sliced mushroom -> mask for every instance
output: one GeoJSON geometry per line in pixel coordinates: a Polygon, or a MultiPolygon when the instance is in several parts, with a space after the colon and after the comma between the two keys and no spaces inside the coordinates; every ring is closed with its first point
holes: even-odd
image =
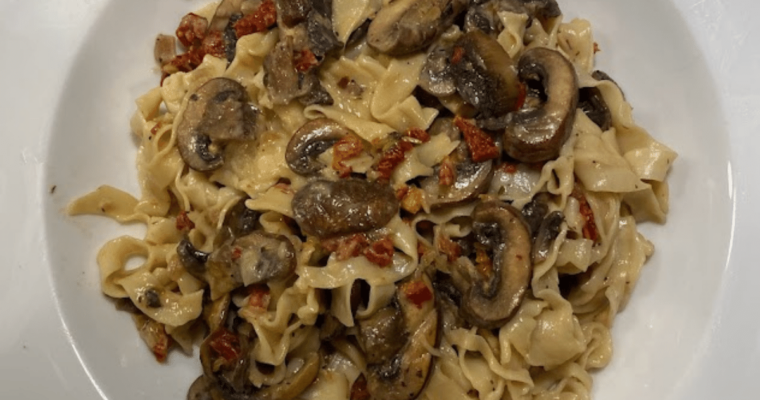
{"type": "Polygon", "coordinates": [[[401,311],[395,306],[388,306],[374,313],[371,317],[358,321],[359,332],[357,336],[359,343],[365,354],[367,363],[370,364],[381,364],[387,361],[401,349],[406,339],[407,333],[404,323],[401,311]]]}
{"type": "Polygon", "coordinates": [[[457,89],[462,98],[476,108],[480,118],[489,118],[504,115],[518,107],[521,89],[514,63],[509,55],[495,39],[478,30],[463,35],[455,45],[455,51],[463,51],[461,60],[453,60],[453,65],[457,89]]]}
{"type": "Polygon", "coordinates": [[[399,56],[409,54],[427,47],[444,31],[450,27],[457,15],[464,11],[468,5],[469,0],[397,0],[383,6],[369,27],[367,35],[367,41],[370,46],[383,53],[399,56]]]}
{"type": "Polygon", "coordinates": [[[517,160],[528,163],[547,161],[557,157],[562,146],[572,131],[578,99],[578,83],[574,67],[563,55],[556,51],[545,48],[534,48],[525,52],[520,59],[518,68],[521,80],[540,80],[546,94],[547,100],[541,107],[534,109],[524,109],[512,114],[508,120],[504,135],[504,149],[509,156],[517,160]]]}
{"type": "Polygon", "coordinates": [[[343,47],[343,43],[339,41],[333,29],[332,18],[332,0],[312,0],[312,8],[307,19],[307,30],[309,41],[309,47],[313,54],[321,59],[326,55],[343,47]]]}
{"type": "Polygon", "coordinates": [[[457,89],[454,71],[450,63],[450,59],[452,54],[452,48],[441,44],[437,44],[432,47],[428,54],[426,62],[421,72],[418,85],[427,92],[438,97],[442,97],[455,94],[457,89]]]}
{"type": "Polygon", "coordinates": [[[558,17],[562,14],[556,0],[491,0],[470,8],[465,18],[465,31],[470,32],[474,30],[480,30],[488,34],[501,32],[503,28],[502,22],[498,16],[498,12],[510,12],[520,14],[526,14],[532,18],[537,18],[544,22],[549,19],[558,17]]]}
{"type": "Polygon", "coordinates": [[[180,261],[184,268],[195,277],[205,281],[205,275],[206,267],[205,265],[209,257],[209,253],[203,252],[196,249],[188,239],[183,239],[178,245],[176,250],[180,261]]]}
{"type": "Polygon", "coordinates": [[[505,203],[493,200],[478,204],[472,214],[474,235],[478,242],[488,248],[492,262],[490,271],[479,271],[472,268],[469,272],[469,285],[459,285],[464,288],[460,311],[463,317],[474,325],[482,328],[491,329],[501,327],[515,314],[527,292],[532,273],[531,254],[531,235],[518,210],[505,203]]]}
{"type": "Polygon", "coordinates": [[[209,81],[197,89],[190,97],[176,129],[177,145],[181,156],[188,166],[198,171],[209,171],[219,168],[223,163],[223,147],[227,142],[252,139],[256,131],[256,122],[259,112],[249,101],[246,89],[234,80],[223,78],[216,78],[209,81]]]}
{"type": "Polygon", "coordinates": [[[608,130],[611,126],[612,122],[610,111],[599,89],[595,87],[584,87],[579,90],[579,98],[578,107],[598,126],[604,131],[608,130]]]}
{"type": "Polygon", "coordinates": [[[171,61],[176,55],[176,40],[175,36],[159,34],[156,39],[154,49],[154,57],[157,63],[161,66],[171,61]]]}
{"type": "Polygon", "coordinates": [[[534,237],[537,235],[539,228],[549,211],[549,194],[545,192],[542,192],[538,194],[528,203],[522,208],[521,213],[523,217],[530,229],[531,233],[534,237]]]}
{"type": "Polygon", "coordinates": [[[275,3],[278,17],[286,27],[294,27],[302,22],[306,21],[308,15],[312,8],[310,0],[276,0],[275,3]]]}
{"type": "MultiPolygon", "coordinates": [[[[244,286],[275,281],[283,281],[293,276],[296,265],[296,256],[294,247],[291,241],[284,236],[260,231],[257,231],[235,240],[232,244],[232,259],[233,269],[240,271],[240,277],[244,286]]],[[[214,260],[214,254],[210,259],[214,260]]]]}
{"type": "Polygon", "coordinates": [[[344,179],[339,181],[316,180],[309,183],[297,192],[292,201],[292,207],[295,219],[304,233],[322,238],[366,231],[385,226],[398,211],[399,205],[394,192],[389,185],[380,183],[356,179],[344,179]]]}
{"type": "Polygon", "coordinates": [[[560,211],[554,211],[545,217],[540,226],[537,233],[532,250],[531,256],[533,263],[539,263],[545,261],[551,249],[553,243],[560,233],[561,225],[564,220],[564,214],[560,211]]]}
{"type": "Polygon", "coordinates": [[[291,101],[310,92],[318,80],[315,75],[300,73],[294,66],[294,49],[293,37],[287,35],[277,43],[274,48],[266,57],[264,63],[265,77],[264,81],[271,99],[274,104],[282,105],[287,104],[291,101]]]}
{"type": "Polygon", "coordinates": [[[232,237],[242,237],[252,233],[256,228],[260,213],[246,207],[245,202],[249,199],[245,198],[242,199],[227,211],[223,224],[224,227],[228,228],[232,237]]]}
{"type": "Polygon", "coordinates": [[[303,392],[314,382],[317,377],[321,367],[321,356],[319,352],[315,352],[310,354],[301,367],[291,375],[286,377],[281,383],[264,388],[257,392],[255,399],[268,400],[290,400],[295,398],[303,392]]]}
{"type": "Polygon", "coordinates": [[[433,175],[422,180],[420,185],[425,193],[427,203],[434,208],[458,204],[475,198],[486,191],[490,183],[493,170],[493,159],[478,163],[473,162],[466,142],[462,142],[449,157],[454,167],[454,182],[450,185],[442,185],[440,181],[440,165],[436,166],[433,175]]]}
{"type": "Polygon", "coordinates": [[[285,159],[289,167],[295,172],[302,175],[309,175],[317,173],[325,166],[317,160],[319,155],[330,148],[342,138],[353,131],[332,120],[325,118],[320,118],[308,122],[296,131],[287,146],[285,154],[285,159]]]}
{"type": "MultiPolygon", "coordinates": [[[[434,358],[429,349],[436,347],[438,339],[439,317],[435,304],[434,290],[427,276],[420,274],[399,285],[397,292],[398,309],[403,317],[403,324],[407,333],[405,337],[387,337],[386,341],[400,341],[403,345],[392,354],[383,356],[380,363],[368,363],[367,388],[373,400],[401,400],[416,399],[424,388],[431,374],[434,358]],[[409,292],[420,290],[425,291],[426,297],[417,297],[422,292],[409,292]]],[[[384,318],[394,318],[391,313],[384,318]]]]}

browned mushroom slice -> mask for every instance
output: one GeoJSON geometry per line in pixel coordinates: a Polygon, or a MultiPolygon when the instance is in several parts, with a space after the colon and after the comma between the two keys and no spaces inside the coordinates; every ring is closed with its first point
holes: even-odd
{"type": "Polygon", "coordinates": [[[303,365],[286,376],[284,380],[277,384],[261,388],[254,387],[249,380],[249,369],[250,359],[248,353],[248,340],[245,336],[233,333],[225,328],[218,328],[205,339],[201,346],[200,357],[204,372],[191,386],[187,395],[187,400],[226,400],[230,399],[285,400],[291,400],[297,397],[313,383],[319,372],[321,365],[321,356],[319,352],[312,353],[304,361],[303,365]]]}
{"type": "Polygon", "coordinates": [[[477,205],[473,213],[473,232],[477,241],[487,248],[492,262],[490,269],[467,271],[470,281],[463,293],[461,308],[461,315],[475,326],[490,329],[502,326],[515,314],[527,292],[532,273],[531,254],[531,236],[527,226],[521,217],[520,212],[511,206],[499,201],[488,201],[477,205]]]}
{"type": "Polygon", "coordinates": [[[463,35],[455,46],[455,51],[462,52],[461,59],[452,60],[457,89],[462,98],[476,108],[480,117],[489,118],[504,115],[518,107],[521,89],[514,63],[509,55],[494,38],[476,30],[463,35]]]}
{"type": "Polygon", "coordinates": [[[369,318],[358,321],[359,332],[357,336],[358,341],[366,356],[367,363],[372,365],[385,363],[402,348],[406,339],[407,333],[401,312],[397,307],[389,306],[378,311],[369,318]]]}
{"type": "Polygon", "coordinates": [[[311,10],[311,0],[276,0],[275,3],[278,16],[284,25],[288,27],[294,27],[302,22],[306,21],[308,15],[311,10]]]}
{"type": "Polygon", "coordinates": [[[292,201],[292,207],[295,219],[304,233],[322,238],[347,234],[363,232],[385,226],[398,211],[399,205],[394,192],[389,185],[380,183],[356,179],[345,179],[338,181],[316,180],[309,183],[297,192],[292,201]]]}
{"type": "Polygon", "coordinates": [[[330,148],[342,138],[351,132],[351,130],[332,120],[325,118],[320,118],[308,122],[297,130],[289,142],[286,149],[285,156],[286,161],[289,167],[295,172],[302,175],[308,175],[317,173],[325,166],[316,159],[319,155],[330,148]]]}
{"type": "Polygon", "coordinates": [[[277,43],[274,48],[266,57],[264,63],[265,77],[264,81],[271,99],[274,104],[287,104],[291,101],[310,92],[312,88],[319,80],[312,74],[305,74],[298,71],[294,65],[294,50],[293,37],[287,36],[277,43]]]}
{"type": "Polygon", "coordinates": [[[369,45],[381,52],[393,55],[405,55],[423,49],[432,43],[438,35],[450,27],[456,17],[468,7],[469,0],[396,0],[384,6],[379,12],[369,27],[367,34],[367,41],[369,45]]]}
{"type": "Polygon", "coordinates": [[[260,213],[246,207],[245,203],[249,198],[243,198],[227,211],[223,224],[223,226],[229,230],[230,235],[234,238],[245,236],[253,232],[256,228],[260,213]]]}
{"type": "Polygon", "coordinates": [[[536,80],[540,81],[547,98],[546,102],[537,108],[520,110],[510,115],[504,135],[504,149],[509,156],[520,161],[530,163],[546,161],[557,157],[562,146],[572,131],[578,99],[578,88],[577,77],[573,65],[559,52],[545,48],[534,48],[525,52],[521,57],[518,68],[521,80],[536,80]]]}
{"type": "Polygon", "coordinates": [[[307,18],[307,32],[309,40],[309,47],[313,54],[321,59],[326,55],[343,47],[343,43],[339,41],[333,29],[332,18],[332,0],[312,0],[311,5],[312,9],[307,18]]]}
{"type": "Polygon", "coordinates": [[[560,233],[561,225],[564,220],[564,214],[560,211],[554,211],[545,217],[538,229],[532,250],[531,257],[533,263],[539,263],[545,261],[551,249],[553,243],[560,233]]]}
{"type": "Polygon", "coordinates": [[[177,144],[181,157],[189,167],[199,171],[210,171],[220,167],[223,163],[223,147],[227,142],[252,139],[256,131],[256,122],[259,112],[249,101],[246,89],[234,80],[223,78],[216,78],[209,81],[197,89],[190,97],[176,129],[177,144]]]}
{"type": "Polygon", "coordinates": [[[432,47],[428,54],[426,62],[421,72],[419,82],[419,86],[428,93],[440,97],[448,96],[455,94],[457,89],[454,71],[449,61],[452,54],[452,48],[441,44],[437,44],[432,47]]]}
{"type": "Polygon", "coordinates": [[[549,19],[557,17],[561,15],[561,11],[556,0],[491,0],[470,8],[465,18],[465,31],[468,32],[475,30],[480,30],[488,34],[493,33],[497,33],[503,30],[503,26],[498,14],[500,12],[510,12],[520,14],[526,14],[532,18],[537,18],[543,22],[549,19]]]}
{"type": "Polygon", "coordinates": [[[272,281],[281,281],[290,278],[294,273],[296,265],[295,249],[291,241],[284,236],[260,231],[257,231],[235,240],[232,244],[232,252],[231,261],[235,270],[239,270],[241,279],[245,286],[252,284],[264,283],[272,281]]]}
{"type": "MultiPolygon", "coordinates": [[[[390,350],[397,348],[392,354],[376,354],[372,362],[368,362],[367,388],[373,400],[405,400],[417,398],[424,388],[431,374],[434,358],[429,350],[437,345],[438,336],[439,316],[435,305],[434,290],[427,276],[419,274],[400,284],[397,290],[397,303],[388,307],[397,307],[397,311],[380,311],[385,314],[377,319],[389,319],[390,322],[376,321],[374,325],[397,325],[396,319],[401,319],[406,335],[399,337],[388,336],[374,340],[373,350],[384,348],[390,350]],[[385,345],[377,345],[378,339],[387,342],[385,345]],[[390,342],[402,342],[400,346],[390,342]],[[398,312],[403,318],[398,318],[398,312]]],[[[379,332],[375,329],[368,329],[364,326],[360,334],[374,334],[379,332]]],[[[384,333],[390,333],[398,328],[383,329],[384,333]]],[[[367,342],[366,337],[363,342],[367,342]]]]}
{"type": "Polygon", "coordinates": [[[156,39],[154,49],[154,57],[157,63],[161,66],[171,61],[176,55],[176,40],[174,36],[159,34],[156,39]]]}
{"type": "Polygon", "coordinates": [[[492,160],[476,163],[471,159],[470,152],[466,143],[462,142],[448,158],[453,164],[453,183],[449,185],[441,185],[441,165],[435,166],[435,174],[422,180],[420,185],[424,192],[429,205],[434,208],[456,204],[473,199],[487,190],[493,173],[492,160]]]}
{"type": "Polygon", "coordinates": [[[579,99],[578,106],[596,125],[600,127],[602,131],[606,131],[611,127],[612,119],[610,111],[599,89],[595,87],[587,87],[579,89],[579,99]]]}
{"type": "Polygon", "coordinates": [[[197,278],[206,281],[205,273],[206,271],[206,263],[209,257],[209,253],[203,252],[196,249],[188,239],[183,239],[177,246],[177,252],[180,262],[187,271],[197,278]]]}
{"type": "Polygon", "coordinates": [[[540,226],[549,211],[549,201],[550,195],[544,191],[534,196],[534,198],[522,208],[521,213],[523,217],[530,229],[531,233],[534,238],[537,234],[540,226]]]}

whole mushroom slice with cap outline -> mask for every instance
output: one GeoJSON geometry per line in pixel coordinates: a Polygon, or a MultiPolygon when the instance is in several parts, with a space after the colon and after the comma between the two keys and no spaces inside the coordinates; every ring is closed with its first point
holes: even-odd
{"type": "Polygon", "coordinates": [[[442,185],[440,179],[440,165],[435,167],[435,173],[431,176],[424,179],[419,183],[425,194],[427,203],[434,208],[458,204],[470,200],[487,191],[490,184],[493,171],[493,160],[488,160],[476,164],[472,159],[467,145],[464,141],[448,156],[453,164],[454,182],[450,185],[442,185]]]}
{"type": "Polygon", "coordinates": [[[497,33],[503,30],[502,22],[498,16],[498,12],[508,12],[520,14],[526,14],[532,18],[537,18],[544,23],[549,19],[558,17],[562,14],[556,0],[489,0],[470,8],[465,18],[464,30],[468,32],[478,29],[488,34],[497,33]]]}
{"type": "Polygon", "coordinates": [[[478,30],[464,34],[455,45],[455,52],[461,52],[461,58],[452,60],[457,90],[463,99],[476,108],[480,117],[488,118],[501,116],[517,109],[521,100],[521,87],[514,62],[497,40],[478,30]]]}
{"type": "Polygon", "coordinates": [[[375,49],[383,53],[397,56],[406,55],[422,49],[431,44],[440,34],[451,26],[455,18],[468,7],[469,0],[396,0],[381,8],[374,20],[370,24],[367,34],[367,43],[375,49]]]}
{"type": "Polygon", "coordinates": [[[286,147],[285,158],[288,165],[293,171],[301,175],[309,175],[318,173],[325,166],[317,160],[318,156],[331,147],[342,138],[352,132],[352,131],[335,121],[325,118],[319,118],[306,123],[296,131],[286,147]]]}
{"type": "MultiPolygon", "coordinates": [[[[384,348],[397,350],[380,358],[374,358],[372,363],[368,358],[367,388],[373,400],[403,400],[416,399],[425,387],[431,374],[434,358],[429,350],[437,346],[439,335],[439,318],[433,286],[426,275],[417,273],[397,286],[396,302],[387,307],[398,311],[378,311],[386,313],[371,324],[365,323],[360,327],[360,335],[380,334],[399,330],[395,328],[381,332],[376,331],[375,327],[382,327],[388,325],[402,324],[405,335],[398,337],[385,337],[385,341],[393,341],[400,342],[400,346],[393,344],[386,346],[375,346],[374,349],[384,348]],[[392,318],[390,322],[382,320],[384,318],[392,318]]],[[[368,342],[360,339],[361,344],[368,342]]]]}
{"type": "Polygon", "coordinates": [[[364,232],[385,226],[398,211],[399,203],[392,188],[388,184],[348,178],[337,181],[332,181],[321,179],[310,182],[296,193],[292,201],[292,206],[294,218],[304,233],[322,238],[364,232]]]}
{"type": "Polygon", "coordinates": [[[487,329],[497,328],[504,325],[516,312],[528,290],[532,274],[531,251],[531,234],[519,211],[510,205],[497,200],[491,200],[477,205],[472,214],[474,235],[477,242],[489,249],[492,265],[490,270],[483,271],[471,269],[462,274],[469,279],[468,284],[458,283],[458,288],[463,291],[460,311],[463,317],[475,326],[487,329]]]}
{"type": "Polygon", "coordinates": [[[569,136],[573,128],[578,100],[578,81],[574,67],[561,53],[545,48],[534,48],[527,51],[521,56],[518,66],[520,80],[540,80],[548,99],[540,107],[533,109],[523,109],[509,115],[504,135],[504,149],[509,156],[519,161],[530,163],[547,161],[557,157],[562,146],[569,136]]]}
{"type": "Polygon", "coordinates": [[[223,147],[227,142],[252,139],[256,132],[256,122],[259,112],[250,102],[245,87],[233,80],[226,78],[214,78],[204,84],[191,94],[184,109],[180,113],[176,130],[177,146],[182,158],[190,168],[202,172],[211,171],[222,166],[223,162],[223,147]]]}

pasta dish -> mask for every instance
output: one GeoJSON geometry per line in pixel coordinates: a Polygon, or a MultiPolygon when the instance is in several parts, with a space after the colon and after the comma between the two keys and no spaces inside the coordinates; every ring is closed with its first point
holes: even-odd
{"type": "Polygon", "coordinates": [[[641,221],[664,223],[668,207],[667,173],[677,155],[635,123],[624,92],[611,77],[595,68],[594,57],[600,49],[586,20],[565,21],[556,0],[223,0],[182,17],[174,35],[157,35],[154,52],[161,71],[160,84],[140,97],[130,126],[139,143],[137,166],[140,197],[104,185],[69,204],[70,215],[95,214],[147,226],[144,238],[125,236],[107,242],[97,255],[102,292],[133,317],[137,331],[160,363],[173,348],[199,355],[203,372],[189,388],[187,399],[348,399],[352,400],[451,399],[590,399],[593,371],[608,365],[612,352],[611,325],[629,298],[653,246],[636,228],[641,221]],[[136,268],[126,266],[135,255],[146,260],[136,268]]]}

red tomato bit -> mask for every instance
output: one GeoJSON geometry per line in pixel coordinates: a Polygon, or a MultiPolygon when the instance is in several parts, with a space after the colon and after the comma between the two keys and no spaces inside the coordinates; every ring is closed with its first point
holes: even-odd
{"type": "Polygon", "coordinates": [[[379,179],[384,180],[389,180],[395,168],[404,161],[405,153],[413,149],[413,145],[405,140],[400,140],[384,152],[378,164],[377,169],[380,175],[379,179]]]}
{"type": "Polygon", "coordinates": [[[275,5],[272,0],[265,0],[255,11],[243,17],[234,24],[236,35],[239,38],[252,33],[263,32],[276,23],[277,15],[275,5]]]}
{"type": "Polygon", "coordinates": [[[449,186],[453,185],[456,179],[455,168],[449,156],[445,156],[440,164],[439,173],[438,171],[439,184],[443,186],[449,186]]]}
{"type": "Polygon", "coordinates": [[[221,327],[212,333],[209,339],[209,346],[220,356],[224,359],[228,365],[238,359],[242,355],[242,350],[237,335],[222,327],[221,327]]]}
{"type": "Polygon", "coordinates": [[[332,168],[339,172],[341,178],[349,177],[352,171],[351,167],[344,165],[343,161],[358,157],[364,150],[364,145],[362,139],[357,136],[352,134],[348,134],[339,140],[333,147],[333,155],[332,168]]]}
{"type": "Polygon", "coordinates": [[[433,299],[433,295],[431,290],[422,280],[417,280],[406,283],[402,285],[402,291],[407,298],[418,308],[421,308],[424,303],[433,299]]]}
{"type": "Polygon", "coordinates": [[[392,263],[392,259],[394,252],[393,243],[387,236],[372,243],[368,248],[364,250],[364,256],[371,262],[376,264],[381,267],[387,267],[392,263]]]}
{"type": "Polygon", "coordinates": [[[307,48],[295,53],[293,59],[293,63],[296,70],[302,73],[306,72],[318,65],[318,62],[315,55],[307,48]]]}
{"type": "Polygon", "coordinates": [[[366,236],[364,233],[353,234],[353,235],[336,238],[328,239],[322,241],[322,247],[331,252],[335,252],[338,261],[342,261],[351,258],[359,256],[364,250],[368,244],[366,236]]]}
{"type": "Polygon", "coordinates": [[[260,309],[264,311],[267,310],[271,299],[270,292],[269,288],[265,285],[252,285],[249,289],[249,294],[248,305],[254,308],[260,309]]]}
{"type": "Polygon", "coordinates": [[[458,46],[454,47],[453,53],[451,59],[451,64],[458,64],[462,59],[464,55],[464,49],[461,47],[458,46]]]}
{"type": "Polygon", "coordinates": [[[429,141],[430,140],[430,136],[424,129],[418,128],[409,128],[405,133],[406,136],[416,139],[423,143],[425,143],[429,141]]]}
{"type": "Polygon", "coordinates": [[[367,382],[365,377],[362,373],[354,382],[351,387],[350,396],[350,400],[371,400],[371,395],[368,390],[367,386],[367,382]]]}
{"type": "Polygon", "coordinates": [[[500,153],[498,148],[495,144],[493,138],[473,124],[466,121],[462,118],[457,116],[454,121],[456,126],[461,130],[468,145],[474,162],[482,162],[499,157],[500,153]]]}
{"type": "Polygon", "coordinates": [[[189,217],[185,211],[181,211],[176,218],[175,226],[177,230],[182,231],[187,231],[191,230],[195,228],[195,224],[193,222],[189,217]]]}
{"type": "Polygon", "coordinates": [[[216,30],[209,32],[207,36],[203,39],[200,52],[205,55],[208,54],[218,58],[226,59],[226,56],[224,40],[220,31],[216,30]]]}
{"type": "Polygon", "coordinates": [[[461,246],[457,243],[453,241],[448,237],[442,234],[437,237],[436,243],[436,248],[442,253],[446,255],[449,262],[453,262],[461,256],[462,252],[461,246]]]}
{"type": "Polygon", "coordinates": [[[596,244],[599,240],[599,236],[598,229],[596,225],[593,211],[585,195],[581,189],[576,186],[571,194],[572,197],[578,200],[579,204],[579,210],[585,221],[582,230],[583,237],[587,239],[591,240],[596,244]]]}

